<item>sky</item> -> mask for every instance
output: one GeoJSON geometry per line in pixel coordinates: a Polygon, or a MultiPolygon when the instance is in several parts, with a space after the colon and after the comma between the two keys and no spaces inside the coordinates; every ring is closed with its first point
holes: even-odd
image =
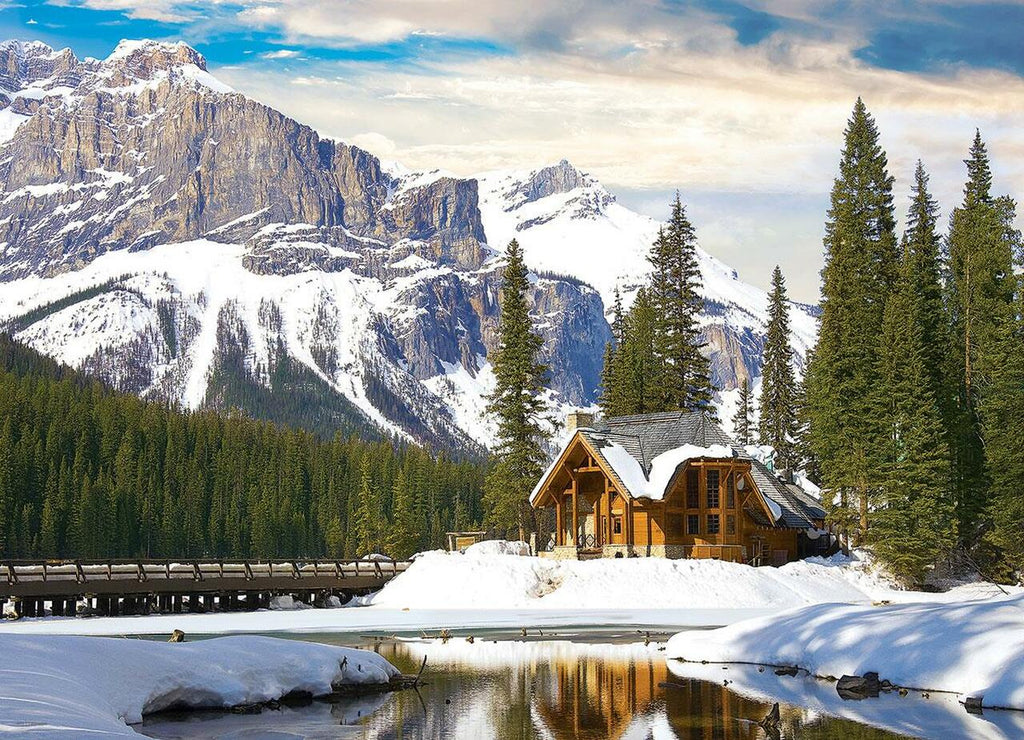
{"type": "Polygon", "coordinates": [[[959,202],[965,177],[963,159],[977,126],[992,155],[996,191],[1017,196],[1024,192],[1024,140],[1019,133],[1024,106],[1024,2],[813,0],[570,0],[522,2],[503,0],[116,0],[0,0],[0,35],[71,47],[78,56],[106,57],[123,37],[182,40],[201,51],[217,78],[321,131],[414,169],[442,168],[463,176],[496,169],[529,169],[565,158],[601,180],[626,206],[663,219],[674,191],[680,191],[703,247],[737,269],[744,279],[766,287],[773,265],[781,264],[793,299],[817,301],[828,193],[837,171],[843,129],[857,95],[863,97],[879,126],[896,186],[898,214],[905,211],[914,162],[922,158],[945,215],[959,202]]]}

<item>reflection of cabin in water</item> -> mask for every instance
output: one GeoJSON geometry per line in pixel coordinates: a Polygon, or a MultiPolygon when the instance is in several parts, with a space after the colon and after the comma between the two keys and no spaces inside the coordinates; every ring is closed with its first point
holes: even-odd
{"type": "Polygon", "coordinates": [[[595,424],[590,414],[570,414],[570,438],[529,497],[534,509],[554,509],[554,533],[548,555],[560,558],[646,556],[709,558],[756,564],[778,564],[825,551],[832,539],[824,530],[825,513],[819,502],[784,475],[778,475],[736,443],[706,414],[678,412],[610,418],[595,424]]]}

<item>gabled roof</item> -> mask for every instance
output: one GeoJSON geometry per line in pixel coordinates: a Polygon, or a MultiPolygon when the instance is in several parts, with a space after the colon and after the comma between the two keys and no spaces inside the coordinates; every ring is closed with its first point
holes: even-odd
{"type": "Polygon", "coordinates": [[[652,460],[667,451],[686,445],[701,447],[720,445],[732,446],[736,443],[704,412],[670,412],[666,413],[612,417],[599,422],[594,430],[613,436],[619,440],[629,440],[623,446],[642,466],[645,473],[649,473],[652,460]]]}
{"type": "MultiPolygon", "coordinates": [[[[764,464],[748,455],[745,448],[736,444],[705,412],[672,412],[667,413],[613,417],[599,421],[593,428],[580,428],[563,449],[560,458],[576,438],[582,438],[611,476],[616,486],[633,498],[662,499],[676,468],[691,459],[736,459],[750,462],[752,478],[775,518],[774,526],[804,529],[814,527],[814,520],[824,518],[824,512],[811,496],[794,485],[782,483],[764,464]]],[[[538,483],[529,500],[534,501],[554,468],[553,464],[538,483]]]]}

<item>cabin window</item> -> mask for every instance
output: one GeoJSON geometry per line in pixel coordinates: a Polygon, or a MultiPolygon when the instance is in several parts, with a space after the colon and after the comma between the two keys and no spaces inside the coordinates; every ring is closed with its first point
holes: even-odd
{"type": "Polygon", "coordinates": [[[687,516],[687,534],[692,535],[699,535],[699,515],[693,514],[687,516]]]}
{"type": "Polygon", "coordinates": [[[726,504],[727,508],[735,508],[735,476],[731,474],[727,476],[726,485],[726,504]]]}
{"type": "Polygon", "coordinates": [[[687,508],[699,508],[699,475],[697,469],[688,469],[686,477],[686,486],[687,508]]]}
{"type": "Polygon", "coordinates": [[[708,470],[706,475],[707,491],[707,508],[718,508],[720,504],[720,494],[719,490],[720,478],[720,471],[716,470],[708,470]]]}
{"type": "Polygon", "coordinates": [[[676,535],[680,535],[684,534],[684,518],[682,514],[669,514],[667,520],[668,530],[670,534],[676,535]]]}
{"type": "Polygon", "coordinates": [[[735,515],[730,514],[726,516],[726,533],[731,535],[736,533],[736,519],[735,515]]]}
{"type": "Polygon", "coordinates": [[[720,519],[718,514],[709,514],[707,517],[707,534],[718,534],[720,530],[720,519]]]}
{"type": "Polygon", "coordinates": [[[617,535],[622,534],[622,517],[613,517],[612,522],[612,528],[613,534],[617,535]]]}

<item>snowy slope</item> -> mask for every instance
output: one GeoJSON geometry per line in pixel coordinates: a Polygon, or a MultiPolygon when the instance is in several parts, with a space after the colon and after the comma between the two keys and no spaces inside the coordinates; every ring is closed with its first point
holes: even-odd
{"type": "Polygon", "coordinates": [[[980,699],[985,707],[1024,709],[1024,595],[1018,595],[944,604],[904,604],[878,607],[824,604],[797,609],[774,617],[749,620],[713,631],[679,633],[668,642],[666,656],[692,661],[747,662],[798,666],[821,676],[863,675],[870,670],[897,685],[925,690],[946,691],[980,699]]]}
{"type": "MultiPolygon", "coordinates": [[[[590,407],[596,402],[611,295],[620,286],[627,304],[647,272],[646,254],[658,224],[620,205],[600,183],[567,162],[527,172],[490,173],[464,180],[440,170],[418,173],[382,163],[371,154],[328,139],[223,85],[207,71],[202,56],[184,44],[126,40],[106,60],[78,60],[69,49],[57,51],[37,42],[0,44],[0,94],[9,103],[0,114],[0,320],[22,340],[48,355],[99,376],[123,390],[195,407],[227,405],[224,368],[268,389],[273,369],[286,360],[314,380],[349,405],[362,424],[439,447],[475,450],[492,442],[494,429],[484,416],[484,398],[493,386],[489,357],[496,347],[502,247],[518,237],[534,270],[529,298],[551,372],[550,415],[553,430],[569,408],[590,407]],[[72,151],[85,167],[65,167],[63,151],[72,151]]],[[[742,379],[758,379],[767,297],[714,257],[700,252],[707,310],[702,321],[722,404],[728,405],[742,379]]],[[[798,365],[814,340],[815,320],[807,308],[794,304],[792,323],[798,365]]]]}
{"type": "MultiPolygon", "coordinates": [[[[615,288],[620,288],[626,307],[649,273],[648,253],[661,224],[621,205],[599,182],[563,159],[559,164],[531,171],[486,173],[479,175],[482,216],[491,246],[500,247],[515,237],[521,243],[528,263],[533,269],[570,275],[587,282],[599,290],[608,310],[612,308],[615,288]]],[[[724,324],[736,330],[763,331],[767,317],[767,293],[740,280],[735,270],[699,248],[698,261],[702,276],[705,300],[714,307],[704,322],[724,324]]],[[[796,354],[803,358],[816,340],[816,322],[813,314],[805,304],[791,303],[792,341],[796,354]]]]}

